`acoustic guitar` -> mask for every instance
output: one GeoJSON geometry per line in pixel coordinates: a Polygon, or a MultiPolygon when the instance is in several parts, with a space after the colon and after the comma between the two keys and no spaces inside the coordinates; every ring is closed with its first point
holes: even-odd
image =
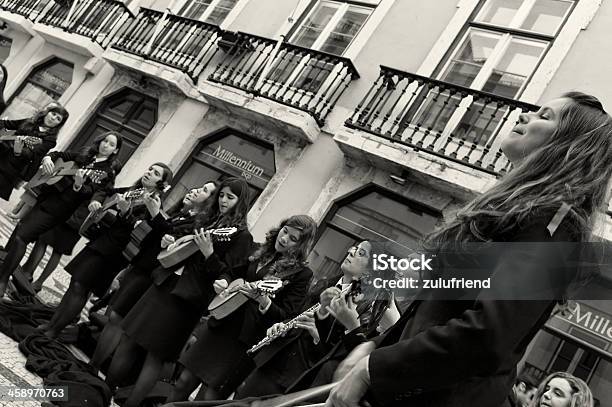
{"type": "Polygon", "coordinates": [[[141,221],[133,230],[130,236],[130,240],[127,245],[124,249],[122,254],[129,262],[139,253],[141,246],[142,242],[148,235],[152,231],[152,227],[150,225],[147,221],[141,221]]]}
{"type": "Polygon", "coordinates": [[[116,220],[117,212],[114,208],[122,195],[126,200],[130,201],[130,206],[133,207],[140,202],[146,191],[144,188],[140,188],[121,194],[117,193],[107,199],[99,210],[89,213],[79,229],[79,233],[90,240],[98,236],[101,230],[111,226],[116,220]]]}
{"type": "MultiPolygon", "coordinates": [[[[74,161],[64,161],[59,157],[54,163],[54,171],[50,174],[44,174],[41,168],[38,171],[27,184],[25,187],[31,189],[44,184],[48,185],[52,185],[60,181],[65,176],[71,176],[76,175],[77,171],[80,169],[74,161]]],[[[99,183],[109,175],[106,172],[101,170],[85,169],[85,176],[95,183],[99,183]]]]}
{"type": "MultiPolygon", "coordinates": [[[[250,299],[237,289],[246,281],[240,278],[231,282],[228,287],[211,301],[208,308],[210,315],[218,319],[224,318],[239,308],[250,299]]],[[[283,281],[279,279],[266,279],[255,282],[257,292],[261,295],[265,295],[270,297],[274,297],[276,292],[284,286],[283,281]]]]}
{"type": "MultiPolygon", "coordinates": [[[[31,136],[21,136],[23,141],[25,145],[31,149],[43,142],[42,138],[31,136]]],[[[15,141],[18,136],[14,134],[16,131],[3,131],[0,135],[0,141],[15,141]]]]}
{"type": "MultiPolygon", "coordinates": [[[[168,268],[180,263],[198,251],[199,249],[194,240],[196,235],[186,235],[177,240],[160,253],[157,258],[160,263],[163,267],[168,268]]],[[[234,227],[214,229],[209,231],[214,242],[215,241],[230,241],[232,236],[239,230],[234,227]]]]}

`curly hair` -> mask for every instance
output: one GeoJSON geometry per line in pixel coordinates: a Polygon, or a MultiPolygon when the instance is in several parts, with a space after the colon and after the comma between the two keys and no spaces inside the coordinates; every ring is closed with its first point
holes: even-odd
{"type": "Polygon", "coordinates": [[[546,377],[540,384],[530,405],[532,407],[538,407],[544,394],[547,390],[546,387],[553,378],[560,378],[566,380],[569,384],[572,390],[569,407],[593,407],[594,403],[591,390],[585,382],[569,373],[565,372],[555,372],[546,377]]]}
{"type": "Polygon", "coordinates": [[[271,267],[271,271],[277,274],[303,267],[307,264],[306,258],[310,252],[316,234],[317,224],[310,216],[304,215],[295,215],[281,221],[280,225],[268,231],[264,242],[252,256],[250,256],[249,261],[254,261],[265,262],[270,261],[278,255],[275,249],[275,243],[280,232],[285,226],[294,228],[300,230],[300,238],[298,244],[288,250],[278,259],[274,263],[271,267]]]}

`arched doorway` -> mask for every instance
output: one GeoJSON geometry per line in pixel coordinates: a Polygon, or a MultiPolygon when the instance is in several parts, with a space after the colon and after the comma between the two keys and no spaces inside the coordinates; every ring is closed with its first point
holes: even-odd
{"type": "Polygon", "coordinates": [[[124,165],[157,122],[158,114],[158,100],[154,98],[126,88],[104,99],[93,116],[71,144],[69,149],[78,149],[91,143],[100,134],[111,130],[120,132],[124,138],[124,143],[118,158],[119,162],[124,165]]]}

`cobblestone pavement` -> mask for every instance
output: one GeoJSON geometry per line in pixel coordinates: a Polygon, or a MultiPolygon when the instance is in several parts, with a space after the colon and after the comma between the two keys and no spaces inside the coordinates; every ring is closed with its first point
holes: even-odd
{"type": "MultiPolygon", "coordinates": [[[[6,392],[7,387],[20,388],[34,386],[42,386],[42,379],[36,375],[27,371],[24,366],[26,359],[17,348],[17,343],[0,332],[0,391],[6,392]]],[[[69,284],[70,276],[62,269],[70,258],[64,257],[58,268],[45,283],[39,297],[48,304],[58,303],[69,284]]],[[[15,223],[7,217],[5,211],[0,208],[0,244],[5,245],[14,227],[15,223]]],[[[40,402],[34,401],[5,401],[0,393],[0,407],[29,407],[40,406],[40,402]]],[[[50,253],[48,252],[43,259],[36,273],[35,279],[45,265],[50,253]]],[[[75,249],[74,254],[83,246],[83,240],[75,249]]],[[[87,314],[83,311],[82,318],[87,314]]]]}

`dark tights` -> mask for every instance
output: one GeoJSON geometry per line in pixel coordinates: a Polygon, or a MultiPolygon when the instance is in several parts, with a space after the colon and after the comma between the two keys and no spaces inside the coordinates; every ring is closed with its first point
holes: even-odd
{"type": "MultiPolygon", "coordinates": [[[[47,246],[39,240],[37,240],[31,253],[23,267],[23,271],[30,280],[32,280],[36,269],[40,263],[45,254],[47,246]]],[[[33,284],[33,289],[36,291],[40,291],[44,282],[55,270],[59,264],[62,254],[53,249],[52,253],[45,266],[41,274],[33,284]]]]}
{"type": "Polygon", "coordinates": [[[110,308],[110,312],[107,312],[109,319],[102,332],[91,360],[90,364],[97,369],[99,369],[106,359],[110,358],[113,353],[120,343],[123,332],[120,324],[123,319],[124,318],[111,309],[110,308]]]}
{"type": "Polygon", "coordinates": [[[0,271],[0,299],[4,294],[10,277],[18,266],[26,251],[27,247],[27,242],[22,239],[16,231],[14,231],[6,247],[7,253],[4,262],[0,271]]]}
{"type": "Polygon", "coordinates": [[[90,294],[89,289],[85,287],[73,278],[72,278],[68,289],[62,298],[60,303],[46,329],[45,335],[52,337],[57,337],[62,330],[69,324],[77,318],[84,307],[90,294]]]}

